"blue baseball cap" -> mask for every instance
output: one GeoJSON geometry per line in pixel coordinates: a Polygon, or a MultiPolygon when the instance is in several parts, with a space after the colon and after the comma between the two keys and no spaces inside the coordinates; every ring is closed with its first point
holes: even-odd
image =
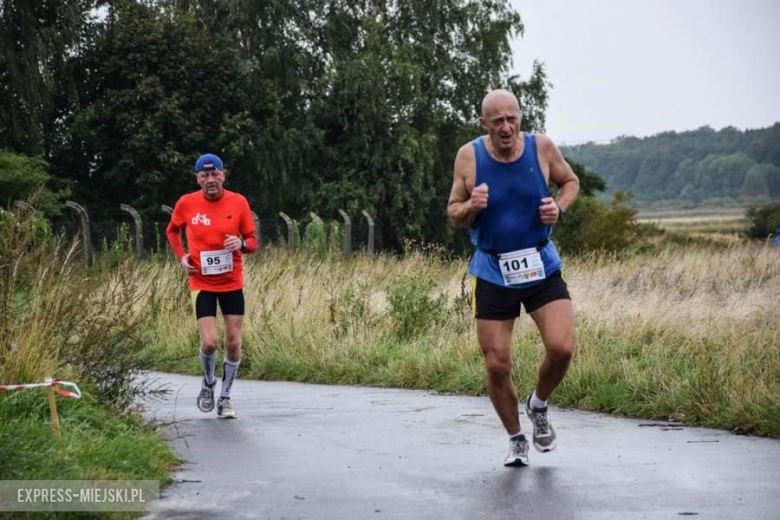
{"type": "Polygon", "coordinates": [[[221,159],[216,155],[212,154],[204,154],[197,159],[195,167],[196,172],[204,171],[223,170],[223,163],[221,159]]]}

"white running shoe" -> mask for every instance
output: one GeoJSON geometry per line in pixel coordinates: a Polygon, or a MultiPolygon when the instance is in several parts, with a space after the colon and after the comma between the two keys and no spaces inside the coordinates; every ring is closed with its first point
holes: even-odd
{"type": "Polygon", "coordinates": [[[530,403],[531,395],[529,395],[526,401],[526,413],[533,425],[533,444],[536,450],[543,452],[548,452],[553,451],[556,447],[556,435],[554,430],[547,417],[547,406],[543,409],[532,409],[530,403]]]}
{"type": "Polygon", "coordinates": [[[197,398],[197,405],[199,410],[205,413],[211,412],[214,408],[215,404],[214,397],[214,389],[216,385],[216,378],[212,385],[208,385],[205,376],[202,381],[202,384],[200,392],[197,398]]]}
{"type": "Polygon", "coordinates": [[[517,436],[510,438],[509,445],[509,453],[505,459],[504,466],[511,467],[521,467],[529,465],[528,450],[529,452],[528,442],[523,434],[518,434],[517,436]]]}
{"type": "Polygon", "coordinates": [[[217,406],[217,413],[218,417],[226,419],[230,419],[237,418],[237,414],[232,408],[230,402],[230,398],[219,398],[217,406]]]}

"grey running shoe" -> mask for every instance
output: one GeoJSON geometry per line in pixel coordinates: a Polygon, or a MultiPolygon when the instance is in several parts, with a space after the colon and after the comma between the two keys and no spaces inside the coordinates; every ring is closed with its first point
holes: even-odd
{"type": "Polygon", "coordinates": [[[232,408],[230,402],[230,398],[219,398],[217,406],[217,413],[218,417],[226,419],[232,419],[237,417],[236,412],[232,408]]]}
{"type": "Polygon", "coordinates": [[[206,413],[211,412],[214,408],[215,403],[214,398],[214,389],[216,385],[216,379],[212,385],[208,385],[205,376],[202,381],[202,384],[200,392],[197,398],[197,405],[200,411],[206,413]]]}
{"type": "Polygon", "coordinates": [[[505,459],[504,466],[511,467],[521,467],[529,465],[528,450],[529,450],[528,443],[524,435],[521,434],[514,437],[510,438],[509,445],[509,453],[505,459]]]}
{"type": "Polygon", "coordinates": [[[543,409],[531,409],[530,402],[531,395],[529,395],[526,401],[526,413],[533,425],[533,444],[536,450],[543,452],[548,452],[553,451],[556,447],[556,435],[554,430],[547,417],[547,406],[543,409]]]}

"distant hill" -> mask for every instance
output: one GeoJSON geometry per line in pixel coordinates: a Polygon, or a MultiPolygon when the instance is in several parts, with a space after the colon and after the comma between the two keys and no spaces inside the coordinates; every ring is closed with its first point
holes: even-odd
{"type": "Polygon", "coordinates": [[[717,131],[709,127],[681,133],[667,132],[644,138],[620,137],[607,144],[586,143],[574,146],[562,146],[561,150],[567,158],[580,163],[599,174],[606,181],[608,193],[620,189],[631,192],[638,203],[676,202],[690,204],[736,202],[760,204],[780,200],[780,122],[770,128],[743,131],[730,127],[717,131]]]}

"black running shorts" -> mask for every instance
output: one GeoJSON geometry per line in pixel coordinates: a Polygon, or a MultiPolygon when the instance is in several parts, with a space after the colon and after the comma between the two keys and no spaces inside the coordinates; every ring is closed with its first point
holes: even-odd
{"type": "Polygon", "coordinates": [[[520,314],[521,303],[529,314],[550,302],[562,299],[571,299],[565,282],[562,277],[560,269],[553,273],[542,282],[526,289],[513,289],[497,285],[474,277],[473,307],[476,319],[497,320],[505,320],[517,318],[520,314]]]}
{"type": "Polygon", "coordinates": [[[192,292],[193,303],[197,319],[204,317],[216,317],[217,313],[217,303],[218,303],[223,316],[230,315],[244,315],[245,309],[245,300],[242,288],[237,290],[226,292],[215,292],[200,290],[192,292]]]}

